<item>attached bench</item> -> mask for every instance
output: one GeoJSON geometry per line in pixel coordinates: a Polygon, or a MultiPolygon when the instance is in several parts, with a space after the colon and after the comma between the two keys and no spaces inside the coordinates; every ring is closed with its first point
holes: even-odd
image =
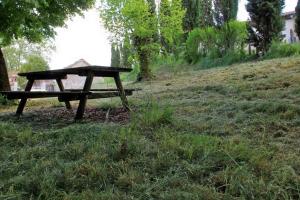
{"type": "Polygon", "coordinates": [[[71,68],[56,70],[52,70],[36,72],[20,73],[18,74],[19,76],[26,77],[28,81],[24,91],[18,91],[8,92],[4,91],[0,93],[1,94],[7,97],[7,99],[20,99],[19,105],[16,114],[21,115],[22,114],[27,101],[27,99],[38,98],[44,98],[57,97],[60,102],[65,102],[67,109],[71,109],[70,101],[79,101],[79,105],[77,111],[75,119],[82,119],[86,105],[87,100],[90,99],[107,98],[119,96],[121,99],[123,105],[126,109],[130,110],[126,96],[132,95],[133,91],[137,91],[137,89],[124,89],[120,77],[120,72],[129,72],[133,69],[123,68],[108,67],[98,66],[87,66],[85,67],[71,68]],[[31,91],[31,89],[35,80],[56,80],[60,91],[56,92],[31,91]],[[75,75],[87,77],[86,78],[83,88],[78,90],[65,90],[63,84],[62,79],[67,79],[67,75],[75,75]],[[94,77],[110,77],[114,79],[117,89],[91,89],[92,84],[94,77]]]}
{"type": "Polygon", "coordinates": [[[63,92],[52,92],[34,91],[17,91],[5,92],[1,91],[0,94],[4,96],[9,100],[21,99],[26,98],[26,99],[45,98],[57,97],[60,98],[79,98],[86,95],[90,95],[92,93],[90,92],[69,92],[65,91],[63,92]]]}

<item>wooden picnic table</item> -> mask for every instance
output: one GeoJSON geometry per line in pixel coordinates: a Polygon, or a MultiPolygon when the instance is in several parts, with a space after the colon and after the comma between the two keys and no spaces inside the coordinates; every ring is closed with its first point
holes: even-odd
{"type": "Polygon", "coordinates": [[[87,101],[87,99],[107,98],[111,97],[120,96],[122,103],[125,108],[129,110],[128,102],[126,96],[127,95],[132,95],[134,89],[128,90],[124,90],[120,77],[120,72],[129,72],[133,69],[125,68],[121,68],[98,66],[85,66],[87,67],[70,68],[54,70],[20,73],[17,75],[27,78],[27,83],[24,91],[0,92],[1,94],[5,96],[9,99],[20,99],[16,114],[21,115],[22,114],[28,98],[39,98],[58,97],[58,101],[65,102],[67,109],[71,109],[70,101],[79,101],[79,105],[77,111],[75,119],[77,120],[83,118],[84,113],[87,101]],[[55,92],[31,91],[31,89],[35,80],[56,80],[60,91],[55,92]],[[85,83],[82,89],[72,90],[65,90],[63,84],[62,79],[67,79],[67,75],[75,75],[82,76],[86,77],[85,83]],[[110,77],[114,78],[117,89],[91,89],[94,77],[110,77]]]}

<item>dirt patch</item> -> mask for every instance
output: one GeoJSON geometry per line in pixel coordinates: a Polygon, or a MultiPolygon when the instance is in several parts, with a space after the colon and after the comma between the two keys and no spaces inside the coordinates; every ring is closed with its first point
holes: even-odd
{"type": "MultiPolygon", "coordinates": [[[[74,123],[74,118],[76,114],[76,109],[68,110],[62,107],[55,107],[51,108],[43,108],[37,109],[25,110],[23,115],[17,118],[14,113],[4,113],[0,114],[0,121],[10,120],[28,123],[44,123],[48,124],[53,123],[74,123]]],[[[108,122],[124,124],[128,123],[130,118],[130,113],[126,109],[122,108],[112,108],[108,109],[89,107],[86,108],[83,120],[80,122],[102,122],[100,123],[108,122]]]]}

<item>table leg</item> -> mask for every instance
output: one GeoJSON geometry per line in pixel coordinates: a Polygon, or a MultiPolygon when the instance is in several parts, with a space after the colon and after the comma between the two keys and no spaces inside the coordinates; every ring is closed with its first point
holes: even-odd
{"type": "MultiPolygon", "coordinates": [[[[60,91],[64,91],[64,87],[61,79],[56,79],[56,81],[60,90],[60,91]]],[[[71,109],[72,109],[71,105],[69,101],[65,101],[66,108],[70,110],[71,109]]]]}
{"type": "Polygon", "coordinates": [[[128,110],[130,110],[127,98],[123,87],[122,84],[119,73],[115,75],[114,78],[115,82],[119,92],[122,103],[124,107],[128,110]]]}
{"type": "MultiPolygon", "coordinates": [[[[86,105],[87,99],[88,99],[88,95],[84,95],[80,100],[76,115],[75,120],[79,120],[83,118],[84,113],[86,105]]],[[[91,73],[87,76],[83,90],[85,92],[89,92],[91,88],[94,76],[95,75],[91,73]]]]}
{"type": "MultiPolygon", "coordinates": [[[[19,103],[16,113],[16,115],[21,115],[23,112],[25,106],[27,102],[27,98],[22,98],[20,102],[19,103]]],[[[25,91],[30,91],[33,85],[34,81],[33,79],[29,79],[25,88],[25,91]]]]}

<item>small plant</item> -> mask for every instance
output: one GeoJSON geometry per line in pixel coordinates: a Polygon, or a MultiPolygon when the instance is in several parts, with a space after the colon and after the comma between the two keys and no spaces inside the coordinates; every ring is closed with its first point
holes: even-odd
{"type": "Polygon", "coordinates": [[[6,97],[2,95],[0,95],[0,105],[7,105],[8,101],[6,97]]]}
{"type": "Polygon", "coordinates": [[[162,126],[172,124],[173,120],[173,109],[167,106],[162,106],[152,101],[151,101],[145,105],[146,106],[142,108],[141,112],[136,118],[136,119],[138,122],[139,126],[140,126],[147,129],[148,128],[152,129],[153,128],[162,126]]]}

